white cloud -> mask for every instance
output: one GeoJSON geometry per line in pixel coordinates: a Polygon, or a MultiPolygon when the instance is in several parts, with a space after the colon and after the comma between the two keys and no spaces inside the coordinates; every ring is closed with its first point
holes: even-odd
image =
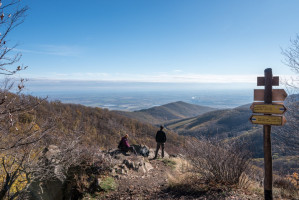
{"type": "Polygon", "coordinates": [[[172,72],[176,73],[180,73],[183,72],[183,71],[179,69],[176,69],[172,72]]]}
{"type": "MultiPolygon", "coordinates": [[[[98,73],[86,72],[88,73],[71,73],[67,74],[57,73],[49,74],[46,78],[45,76],[41,77],[37,75],[27,75],[27,77],[32,78],[45,78],[55,80],[76,80],[99,81],[115,81],[138,82],[158,82],[165,83],[169,82],[180,83],[256,83],[257,79],[257,76],[263,76],[261,75],[226,75],[204,74],[197,74],[187,73],[183,74],[173,73],[161,73],[153,75],[139,74],[127,74],[117,73],[113,74],[96,72],[98,73]]],[[[281,80],[288,80],[292,77],[289,75],[280,75],[281,80]]]]}
{"type": "Polygon", "coordinates": [[[14,51],[19,51],[19,52],[35,54],[47,55],[66,56],[77,56],[81,54],[82,50],[83,49],[77,46],[59,45],[40,45],[38,46],[37,46],[33,49],[14,49],[14,51]]]}

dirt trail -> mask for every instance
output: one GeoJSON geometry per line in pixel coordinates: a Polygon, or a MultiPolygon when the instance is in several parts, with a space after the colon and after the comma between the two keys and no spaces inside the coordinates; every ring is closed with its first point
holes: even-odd
{"type": "Polygon", "coordinates": [[[117,190],[104,195],[102,199],[125,200],[177,200],[195,200],[193,199],[202,200],[228,200],[232,199],[237,200],[243,200],[247,199],[252,200],[262,199],[255,195],[254,196],[250,195],[248,196],[238,192],[230,192],[225,194],[222,192],[217,192],[197,194],[183,194],[178,192],[170,191],[168,188],[168,174],[175,174],[173,170],[173,166],[167,164],[161,159],[154,160],[150,159],[150,163],[154,168],[147,173],[132,171],[127,175],[121,176],[117,181],[119,186],[117,190]]]}
{"type": "Polygon", "coordinates": [[[150,162],[153,167],[154,168],[144,175],[142,172],[133,172],[126,176],[122,176],[118,181],[118,186],[119,184],[118,190],[106,195],[105,199],[135,199],[133,200],[142,199],[166,199],[161,196],[165,193],[164,190],[166,190],[168,184],[167,173],[171,173],[171,167],[166,165],[165,163],[158,159],[159,160],[150,160],[150,162]]]}

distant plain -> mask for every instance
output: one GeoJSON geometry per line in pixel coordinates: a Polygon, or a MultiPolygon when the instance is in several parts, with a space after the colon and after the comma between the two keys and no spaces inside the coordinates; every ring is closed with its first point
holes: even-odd
{"type": "Polygon", "coordinates": [[[110,110],[135,111],[178,101],[183,101],[188,103],[216,108],[234,108],[238,106],[250,103],[253,101],[253,92],[254,84],[215,84],[193,83],[159,83],[137,82],[88,81],[76,81],[54,80],[29,80],[26,84],[28,89],[26,93],[34,96],[43,97],[48,97],[48,100],[53,101],[58,100],[64,103],[82,104],[86,106],[106,108],[110,110]]]}
{"type": "Polygon", "coordinates": [[[42,97],[48,97],[48,100],[53,101],[58,100],[64,103],[82,104],[86,106],[106,108],[110,110],[114,110],[133,111],[150,108],[156,106],[178,101],[182,101],[193,104],[218,108],[232,108],[252,102],[253,95],[251,91],[228,90],[222,91],[213,90],[209,91],[149,91],[145,92],[139,91],[134,92],[130,91],[90,91],[57,91],[31,92],[32,95],[42,97]]]}

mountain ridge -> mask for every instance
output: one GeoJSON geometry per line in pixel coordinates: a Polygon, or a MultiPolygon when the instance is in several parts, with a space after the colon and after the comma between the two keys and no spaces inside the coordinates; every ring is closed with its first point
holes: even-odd
{"type": "MultiPolygon", "coordinates": [[[[250,107],[251,104],[247,104],[231,109],[227,109],[211,111],[198,116],[189,118],[172,121],[165,124],[167,128],[176,132],[181,135],[187,135],[199,138],[216,138],[227,142],[239,140],[246,141],[250,144],[254,157],[263,157],[263,135],[262,125],[255,125],[251,123],[249,119],[252,114],[250,107]]],[[[295,155],[297,151],[298,141],[296,145],[296,139],[298,136],[298,122],[299,118],[298,113],[299,101],[297,101],[299,95],[292,95],[283,103],[287,106],[288,110],[285,114],[288,122],[283,126],[273,126],[272,129],[273,152],[283,156],[289,155],[290,156],[295,155]]]]}
{"type": "Polygon", "coordinates": [[[182,119],[192,117],[194,117],[217,109],[215,108],[191,104],[181,101],[178,101],[170,103],[159,106],[151,107],[153,108],[144,109],[132,112],[118,111],[112,111],[121,115],[138,120],[139,121],[156,125],[164,124],[164,123],[169,121],[182,119]]]}

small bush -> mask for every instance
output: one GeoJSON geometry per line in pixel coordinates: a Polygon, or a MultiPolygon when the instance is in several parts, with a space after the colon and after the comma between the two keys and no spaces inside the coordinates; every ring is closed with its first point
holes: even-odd
{"type": "Polygon", "coordinates": [[[242,175],[245,171],[249,169],[250,154],[246,151],[243,144],[236,143],[232,144],[222,143],[218,141],[204,140],[194,140],[188,140],[188,150],[189,157],[193,164],[194,169],[192,170],[196,173],[200,174],[204,180],[208,183],[215,183],[225,185],[234,185],[238,184],[243,177],[242,175]]]}
{"type": "MultiPolygon", "coordinates": [[[[280,198],[295,199],[299,199],[299,188],[296,181],[293,176],[295,174],[284,177],[280,176],[276,176],[273,182],[274,188],[276,192],[274,193],[273,191],[273,193],[277,199],[280,198]]],[[[296,177],[296,172],[295,175],[296,177]]]]}
{"type": "Polygon", "coordinates": [[[21,114],[17,117],[19,117],[19,122],[23,123],[24,124],[33,122],[34,118],[34,115],[33,115],[29,113],[25,113],[21,114]]]}
{"type": "Polygon", "coordinates": [[[296,183],[291,179],[289,178],[285,178],[279,177],[275,179],[273,185],[278,188],[280,188],[291,192],[295,192],[299,189],[296,187],[296,183]]]}
{"type": "Polygon", "coordinates": [[[112,191],[116,190],[118,185],[117,184],[113,178],[111,177],[107,177],[102,181],[101,181],[99,185],[100,185],[101,189],[105,191],[106,192],[112,191]]]}

